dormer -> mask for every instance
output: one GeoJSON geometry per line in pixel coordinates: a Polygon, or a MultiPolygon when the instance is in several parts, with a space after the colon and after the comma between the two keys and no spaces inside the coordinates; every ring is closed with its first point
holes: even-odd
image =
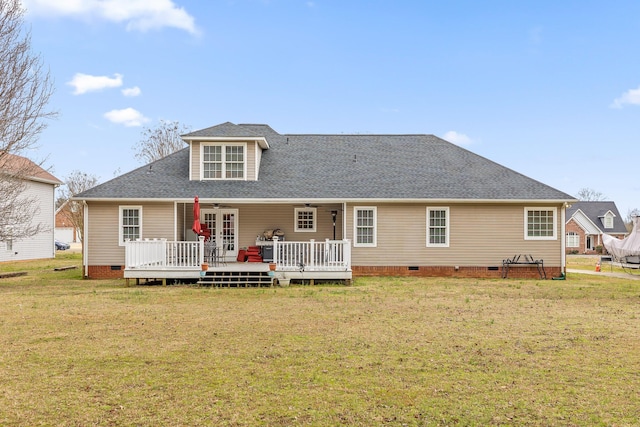
{"type": "Polygon", "coordinates": [[[223,124],[183,135],[182,139],[190,145],[190,168],[189,175],[191,181],[212,181],[216,180],[253,181],[258,180],[261,159],[263,151],[269,149],[269,144],[265,136],[259,134],[252,129],[259,125],[237,125],[228,122],[223,124]]]}
{"type": "Polygon", "coordinates": [[[606,229],[613,229],[614,227],[614,221],[615,215],[613,212],[609,210],[604,215],[600,216],[600,219],[605,230],[606,229]]]}

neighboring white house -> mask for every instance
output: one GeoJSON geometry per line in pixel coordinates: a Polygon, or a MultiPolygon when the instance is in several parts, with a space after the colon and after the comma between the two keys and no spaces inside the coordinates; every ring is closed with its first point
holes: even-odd
{"type": "MultiPolygon", "coordinates": [[[[31,224],[41,224],[45,230],[28,239],[0,241],[0,262],[47,258],[55,257],[54,231],[55,219],[55,188],[63,183],[54,176],[28,159],[15,155],[5,154],[0,165],[0,174],[7,170],[14,171],[18,168],[31,171],[26,179],[24,192],[25,198],[37,200],[36,214],[31,219],[31,224]]],[[[15,227],[25,226],[22,224],[14,224],[15,227]]]]}

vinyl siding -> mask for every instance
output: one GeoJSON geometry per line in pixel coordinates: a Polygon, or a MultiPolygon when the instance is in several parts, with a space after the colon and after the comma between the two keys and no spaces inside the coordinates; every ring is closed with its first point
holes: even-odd
{"type": "Polygon", "coordinates": [[[88,265],[124,265],[124,246],[120,246],[118,241],[119,233],[119,206],[142,206],[142,238],[165,238],[172,241],[175,235],[174,230],[174,204],[169,202],[161,203],[141,203],[89,202],[88,240],[85,244],[88,255],[88,265]]]}
{"type": "MultiPolygon", "coordinates": [[[[261,158],[261,150],[255,142],[246,142],[246,149],[245,158],[247,174],[246,180],[255,181],[257,178],[257,168],[256,161],[261,158]],[[257,149],[259,153],[255,153],[257,149]]],[[[194,141],[191,148],[192,161],[191,166],[191,180],[200,180],[201,164],[201,146],[202,142],[194,141]]],[[[233,141],[235,144],[237,141],[233,141]]]]}
{"type": "Polygon", "coordinates": [[[55,215],[54,202],[54,185],[31,181],[27,181],[24,195],[28,198],[34,198],[37,202],[38,211],[31,220],[31,224],[40,224],[46,229],[38,234],[26,239],[16,240],[12,242],[12,248],[9,249],[6,242],[0,242],[0,261],[13,261],[34,259],[51,258],[55,257],[54,236],[55,215]]]}
{"type": "MultiPolygon", "coordinates": [[[[500,266],[503,259],[512,257],[517,254],[529,254],[538,259],[543,259],[546,267],[562,266],[561,241],[561,206],[557,204],[556,240],[524,240],[524,207],[533,205],[463,204],[384,204],[374,205],[366,203],[349,205],[345,214],[346,224],[346,238],[353,240],[353,206],[377,206],[377,248],[352,247],[352,265],[360,266],[500,266]],[[449,206],[449,247],[426,247],[426,215],[427,207],[449,206]]],[[[337,238],[342,239],[342,219],[341,204],[326,204],[316,208],[317,230],[312,233],[295,231],[295,208],[303,205],[269,205],[250,204],[230,206],[238,210],[238,248],[244,248],[253,245],[257,236],[262,234],[265,230],[278,228],[284,231],[286,241],[301,241],[330,239],[334,236],[330,210],[339,210],[336,227],[337,238]]],[[[120,265],[124,263],[124,247],[118,245],[118,217],[120,204],[90,202],[89,240],[87,244],[89,265],[120,265]]],[[[174,224],[178,223],[178,240],[195,240],[195,235],[190,231],[193,220],[193,203],[178,204],[176,223],[173,203],[127,203],[143,206],[142,225],[142,238],[161,238],[174,239],[174,224]]],[[[540,207],[552,207],[545,204],[540,207]]]]}
{"type": "Polygon", "coordinates": [[[119,246],[118,242],[119,210],[119,203],[88,202],[88,221],[86,225],[88,229],[87,235],[84,244],[84,249],[87,253],[88,259],[87,258],[88,265],[120,265],[124,264],[124,247],[119,246]]]}
{"type": "MultiPolygon", "coordinates": [[[[286,241],[308,241],[312,239],[318,240],[333,239],[333,227],[331,213],[332,209],[339,210],[341,206],[328,204],[316,207],[316,217],[317,223],[316,232],[295,232],[295,208],[304,207],[300,205],[244,205],[240,207],[239,216],[240,224],[239,231],[240,235],[239,240],[240,247],[250,246],[254,244],[257,236],[262,234],[266,229],[280,229],[284,232],[286,241]]],[[[340,218],[337,219],[336,230],[337,238],[340,240],[342,227],[340,218]]]]}
{"type": "MultiPolygon", "coordinates": [[[[86,244],[89,265],[124,265],[124,246],[118,246],[119,206],[142,206],[142,238],[159,238],[174,239],[174,203],[141,203],[89,202],[89,238],[86,244]]],[[[333,239],[333,227],[330,211],[334,209],[339,210],[341,205],[325,205],[317,207],[317,229],[315,233],[294,232],[294,209],[302,205],[239,205],[232,207],[238,209],[238,248],[254,245],[257,236],[262,234],[265,230],[278,228],[284,231],[286,240],[299,241],[333,239]]],[[[184,204],[180,203],[177,207],[178,219],[177,224],[179,240],[195,240],[195,234],[190,230],[193,223],[193,203],[184,204]]],[[[338,240],[340,239],[342,227],[339,216],[336,226],[338,240]]],[[[201,204],[201,209],[209,207],[201,204]]]]}
{"type": "MultiPolygon", "coordinates": [[[[183,227],[182,224],[186,224],[185,220],[186,214],[186,204],[178,204],[176,211],[176,225],[178,231],[176,235],[176,240],[181,241],[185,241],[186,230],[190,230],[192,224],[192,220],[188,225],[183,227]]],[[[193,210],[191,207],[191,213],[193,210]]]]}
{"type": "MultiPolygon", "coordinates": [[[[303,205],[265,205],[252,204],[232,206],[238,210],[238,244],[240,248],[247,247],[255,244],[256,237],[268,229],[281,229],[285,234],[285,239],[291,241],[307,241],[311,239],[321,240],[333,238],[333,226],[330,212],[332,209],[339,210],[341,205],[324,205],[317,208],[317,227],[315,233],[301,232],[295,232],[294,217],[295,208],[303,205]]],[[[195,240],[195,235],[191,231],[193,220],[193,204],[187,204],[185,211],[185,234],[188,240],[195,240]]],[[[336,226],[337,239],[341,239],[342,226],[339,216],[336,226]]],[[[201,209],[207,208],[201,204],[201,209]]]]}
{"type": "Polygon", "coordinates": [[[198,181],[200,180],[201,160],[200,142],[193,141],[191,145],[191,180],[198,181]]]}
{"type": "Polygon", "coordinates": [[[256,142],[247,142],[246,145],[245,161],[246,163],[246,171],[247,175],[246,180],[253,181],[257,180],[256,175],[256,142]]]}
{"type": "Polygon", "coordinates": [[[162,238],[173,241],[175,237],[174,226],[174,204],[169,202],[167,203],[152,203],[142,204],[143,208],[143,223],[142,238],[162,238]]]}
{"type": "MultiPolygon", "coordinates": [[[[405,205],[401,204],[385,204],[377,206],[377,248],[354,247],[352,251],[352,264],[365,266],[386,265],[409,266],[441,266],[445,265],[474,266],[500,266],[503,259],[512,257],[517,254],[529,254],[538,259],[544,259],[547,266],[561,266],[561,206],[557,206],[556,240],[524,240],[524,205],[448,205],[426,204],[405,205]],[[449,247],[426,247],[427,226],[426,207],[448,206],[450,216],[449,247]]],[[[372,206],[368,204],[350,205],[347,210],[347,237],[353,240],[353,206],[372,206]]]]}

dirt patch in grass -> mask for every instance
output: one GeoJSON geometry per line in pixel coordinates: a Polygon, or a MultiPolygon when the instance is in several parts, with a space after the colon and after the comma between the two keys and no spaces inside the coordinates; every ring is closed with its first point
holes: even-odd
{"type": "MultiPolygon", "coordinates": [[[[236,426],[343,425],[354,426],[391,425],[635,425],[639,419],[640,363],[640,285],[633,281],[596,277],[582,277],[565,281],[368,278],[355,281],[354,286],[302,286],[262,289],[214,289],[183,286],[125,287],[123,281],[80,281],[78,270],[59,271],[35,266],[28,276],[0,281],[0,425],[219,425],[236,426]]],[[[66,258],[59,265],[70,265],[66,258]]]]}

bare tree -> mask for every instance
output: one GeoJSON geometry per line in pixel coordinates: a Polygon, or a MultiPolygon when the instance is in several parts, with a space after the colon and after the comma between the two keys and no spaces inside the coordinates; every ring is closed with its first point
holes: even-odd
{"type": "Polygon", "coordinates": [[[628,232],[631,232],[633,227],[633,219],[636,217],[640,216],[640,209],[636,208],[632,209],[629,209],[626,216],[625,221],[625,226],[628,232]]]}
{"type": "Polygon", "coordinates": [[[40,224],[31,224],[37,212],[37,198],[28,196],[27,188],[32,178],[42,172],[41,168],[31,161],[21,156],[27,150],[34,147],[40,134],[46,127],[45,119],[54,118],[58,113],[45,109],[53,92],[53,83],[39,56],[32,54],[30,32],[23,29],[24,13],[19,0],[0,0],[0,240],[7,241],[30,237],[43,231],[45,227],[40,224]]]}
{"type": "Polygon", "coordinates": [[[39,56],[31,53],[31,33],[23,30],[23,11],[18,0],[0,0],[0,156],[9,153],[21,155],[25,150],[34,146],[40,133],[47,127],[43,119],[56,117],[57,113],[45,109],[53,92],[53,83],[39,56]]]}
{"type": "Polygon", "coordinates": [[[181,133],[186,133],[190,129],[176,121],[167,121],[161,120],[157,127],[145,129],[142,133],[142,138],[134,148],[136,152],[135,156],[141,161],[146,164],[163,158],[185,147],[185,143],[180,137],[181,133]]]}
{"type": "Polygon", "coordinates": [[[33,179],[42,178],[41,174],[47,173],[33,162],[23,157],[4,152],[0,159],[0,241],[6,242],[31,237],[43,232],[50,231],[48,227],[41,223],[34,222],[33,218],[40,214],[39,201],[33,192],[28,191],[33,179]]]}
{"type": "Polygon", "coordinates": [[[581,188],[578,192],[575,197],[582,201],[604,201],[607,197],[602,193],[590,188],[581,188]]]}
{"type": "Polygon", "coordinates": [[[55,199],[55,209],[58,210],[67,200],[66,198],[60,195],[58,195],[55,199]]]}
{"type": "Polygon", "coordinates": [[[97,185],[98,178],[90,174],[78,171],[75,171],[65,178],[65,183],[66,187],[61,191],[61,198],[66,200],[66,204],[61,211],[68,222],[74,226],[76,230],[79,230],[79,238],[81,242],[83,241],[84,219],[82,202],[75,200],[71,200],[72,197],[97,185]]]}

